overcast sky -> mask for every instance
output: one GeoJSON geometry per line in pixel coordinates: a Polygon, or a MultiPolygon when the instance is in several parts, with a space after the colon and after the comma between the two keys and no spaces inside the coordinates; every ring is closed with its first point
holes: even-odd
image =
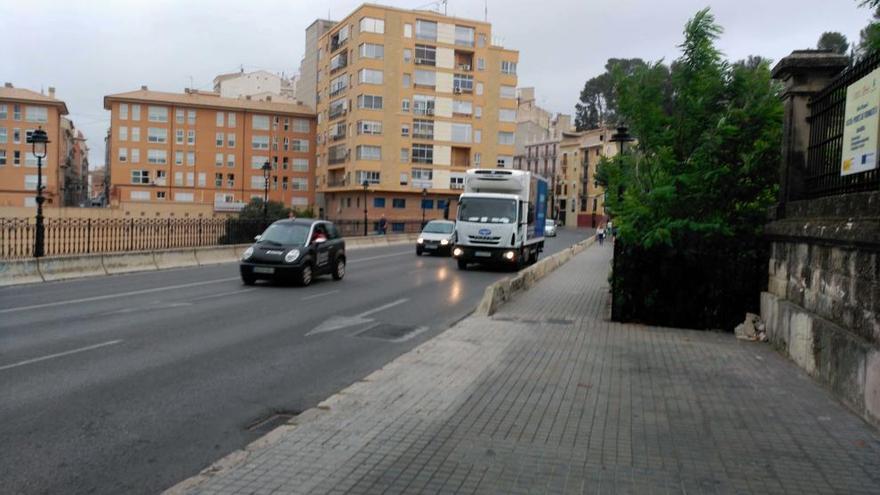
{"type": "MultiPolygon", "coordinates": [[[[66,102],[75,125],[85,133],[91,148],[91,167],[104,165],[103,137],[109,124],[109,114],[103,109],[102,96],[136,89],[145,84],[152,89],[180,92],[191,84],[198,89],[211,89],[214,75],[239,70],[265,69],[289,73],[297,71],[304,47],[304,30],[315,18],[341,19],[362,2],[351,0],[143,0],[48,0],[33,2],[0,1],[0,29],[7,43],[0,44],[0,79],[31,90],[56,86],[56,96],[66,102]]],[[[841,31],[853,42],[871,15],[854,0],[487,0],[489,22],[506,47],[520,50],[519,86],[535,86],[539,103],[554,112],[572,113],[580,91],[586,79],[601,73],[608,57],[640,57],[647,60],[676,59],[684,23],[698,10],[708,5],[725,31],[718,43],[729,59],[736,60],[754,54],[777,60],[795,49],[812,48],[823,31],[841,31]]],[[[467,18],[484,19],[483,0],[448,0],[448,14],[467,18]]],[[[373,2],[410,9],[430,6],[421,0],[389,0],[373,2]]]]}

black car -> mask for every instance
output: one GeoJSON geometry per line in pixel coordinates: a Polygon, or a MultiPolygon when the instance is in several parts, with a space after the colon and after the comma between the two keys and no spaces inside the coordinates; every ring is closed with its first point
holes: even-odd
{"type": "Polygon", "coordinates": [[[336,228],[331,222],[310,219],[279,220],[270,225],[242,255],[240,265],[240,274],[244,284],[253,285],[257,279],[290,280],[304,286],[308,286],[317,275],[330,274],[334,280],[340,280],[344,277],[346,264],[345,245],[336,228]]]}

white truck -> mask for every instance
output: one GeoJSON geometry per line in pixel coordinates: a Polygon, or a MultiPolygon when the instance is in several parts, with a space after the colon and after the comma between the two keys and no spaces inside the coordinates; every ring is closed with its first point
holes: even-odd
{"type": "Polygon", "coordinates": [[[464,192],[459,198],[456,228],[456,239],[452,254],[457,260],[459,269],[467,269],[469,263],[503,264],[518,268],[536,261],[544,246],[544,231],[546,216],[548,184],[544,178],[526,171],[503,169],[472,169],[467,171],[464,184],[464,192]]]}

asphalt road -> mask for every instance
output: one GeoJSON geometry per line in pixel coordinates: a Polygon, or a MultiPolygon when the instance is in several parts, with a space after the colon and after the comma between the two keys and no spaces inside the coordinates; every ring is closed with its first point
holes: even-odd
{"type": "MultiPolygon", "coordinates": [[[[510,273],[487,270],[458,271],[450,257],[415,257],[413,245],[351,250],[346,278],[340,283],[323,276],[307,288],[258,284],[255,288],[241,285],[234,264],[143,273],[0,289],[0,493],[155,493],[193,475],[220,457],[253,441],[266,431],[247,428],[274,413],[303,411],[452,325],[473,310],[487,285],[510,273]]],[[[586,231],[561,230],[559,237],[548,240],[544,256],[559,250],[586,236],[586,231]]]]}

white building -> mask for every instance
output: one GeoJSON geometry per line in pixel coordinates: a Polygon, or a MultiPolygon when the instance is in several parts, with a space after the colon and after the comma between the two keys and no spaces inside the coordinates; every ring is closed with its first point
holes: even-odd
{"type": "Polygon", "coordinates": [[[255,99],[265,100],[267,96],[277,99],[278,98],[295,99],[297,76],[293,76],[289,78],[263,70],[246,73],[243,70],[239,72],[218,75],[214,80],[214,92],[219,93],[221,97],[238,98],[249,96],[255,99]]]}

